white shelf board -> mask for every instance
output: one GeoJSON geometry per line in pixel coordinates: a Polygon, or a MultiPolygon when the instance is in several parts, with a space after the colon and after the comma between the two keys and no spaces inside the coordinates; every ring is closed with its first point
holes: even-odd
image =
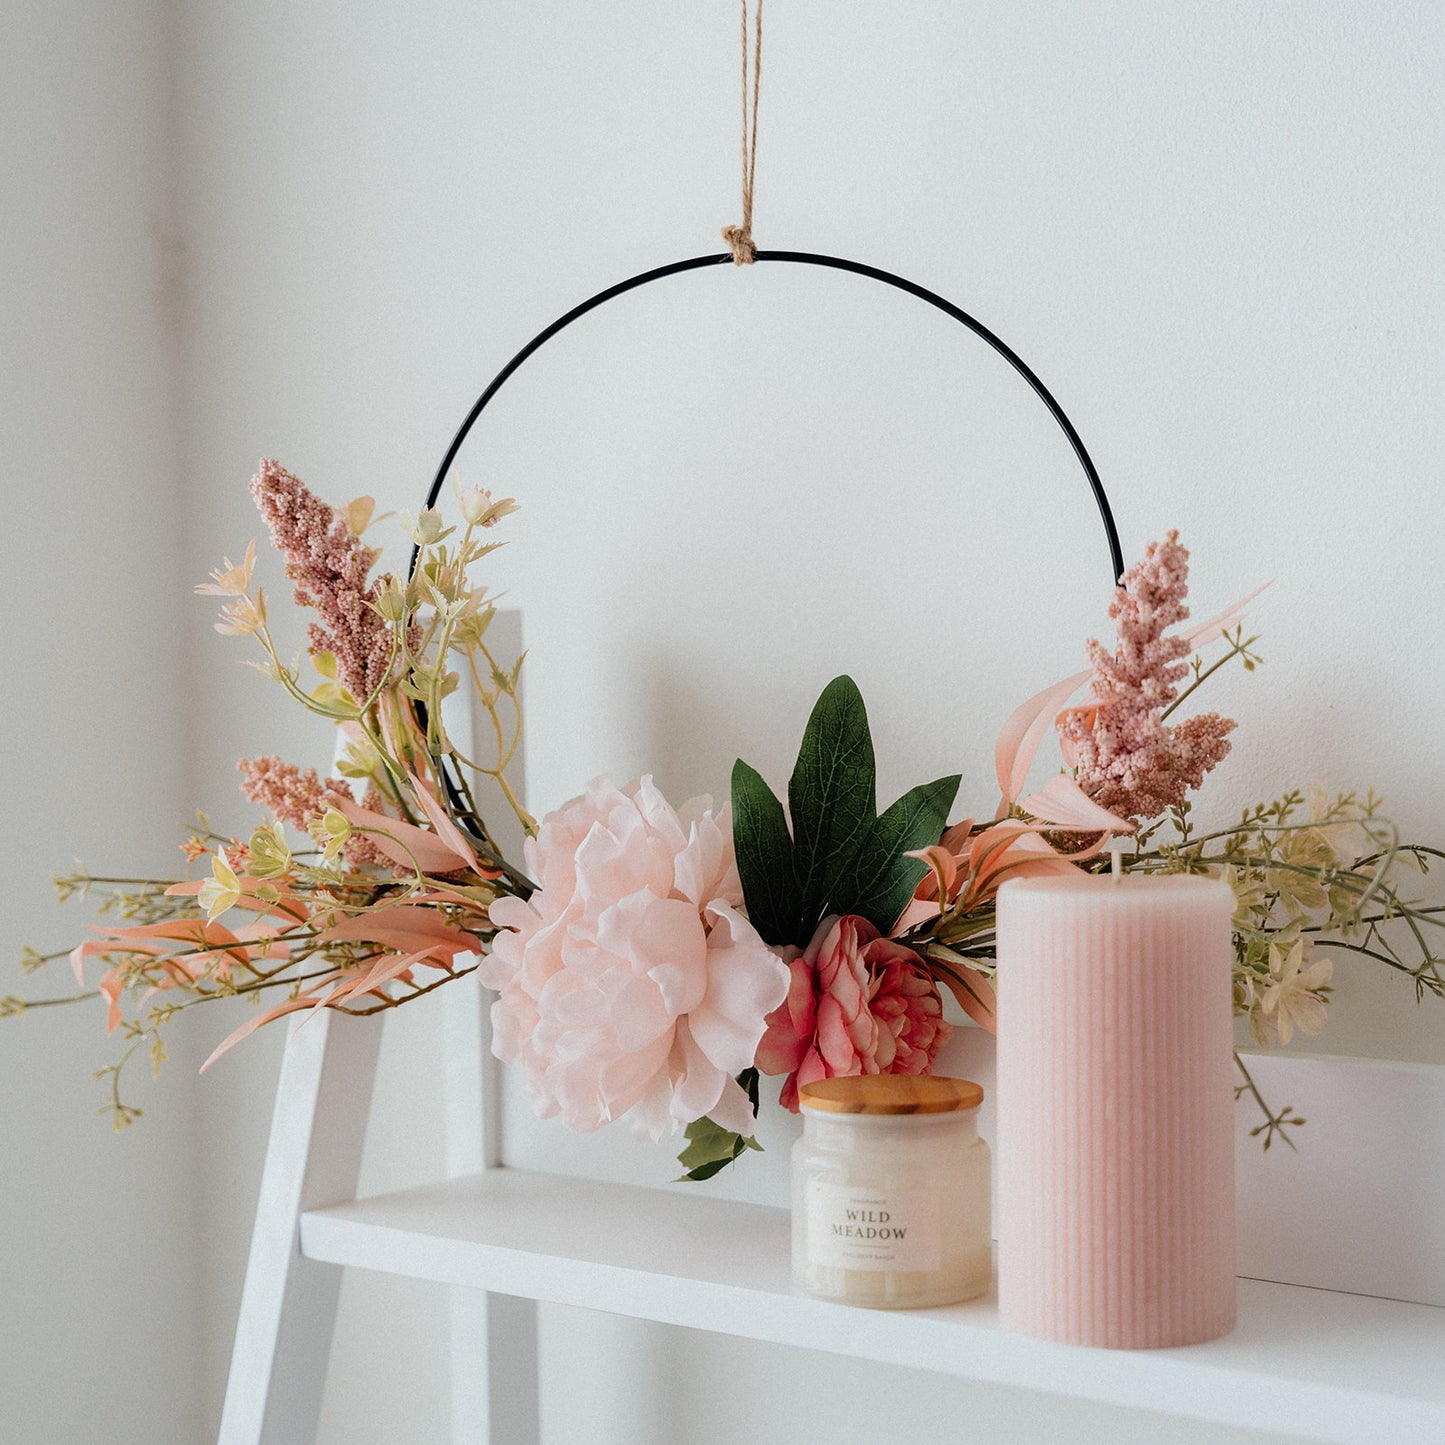
{"type": "Polygon", "coordinates": [[[1116,1352],[1042,1343],[1001,1331],[994,1298],[944,1308],[891,1312],[851,1308],[808,1298],[790,1283],[788,1211],[689,1194],[685,1188],[651,1189],[500,1168],[475,1176],[305,1212],[301,1219],[301,1251],[312,1259],[872,1360],[1318,1441],[1438,1445],[1445,1437],[1445,1308],[1252,1280],[1240,1281],[1238,1328],[1222,1340],[1175,1350],[1116,1352]]]}

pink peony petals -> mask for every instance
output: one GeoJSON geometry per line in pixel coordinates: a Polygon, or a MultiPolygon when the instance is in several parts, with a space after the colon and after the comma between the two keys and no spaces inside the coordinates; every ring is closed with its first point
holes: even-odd
{"type": "Polygon", "coordinates": [[[748,1094],[731,1075],[724,1075],[721,1094],[708,1111],[708,1116],[722,1128],[750,1138],[757,1131],[757,1120],[748,1094]]]}
{"type": "MultiPolygon", "coordinates": [[[[675,1030],[669,1065],[671,1091],[669,1112],[674,1120],[683,1123],[707,1116],[715,1117],[715,1109],[730,1078],[729,1074],[711,1061],[697,1043],[686,1019],[680,1019],[675,1030]]],[[[751,1110],[745,1128],[737,1132],[752,1133],[751,1110]]]]}
{"type": "Polygon", "coordinates": [[[755,1058],[760,1071],[769,1074],[788,1073],[779,1097],[782,1106],[796,1112],[798,1086],[823,1078],[885,1072],[926,1073],[951,1028],[943,1019],[940,995],[922,959],[910,949],[883,937],[862,917],[825,919],[801,958],[791,961],[788,1002],[771,1012],[755,1058]]]}
{"type": "Polygon", "coordinates": [[[494,1053],[524,1068],[534,1106],[543,1117],[558,1113],[571,1128],[589,1132],[623,1116],[654,1138],[717,1107],[742,1123],[732,1076],[751,1064],[770,1013],[783,1003],[788,987],[788,965],[764,945],[744,916],[730,833],[701,799],[677,814],[647,777],[621,790],[599,777],[584,794],[544,817],[526,849],[527,864],[540,886],[528,901],[497,900],[490,917],[501,930],[478,971],[499,996],[492,1008],[494,1053]]]}
{"type": "Polygon", "coordinates": [[[687,1018],[692,1036],[709,1059],[730,1076],[752,1065],[766,1028],[766,1019],[787,997],[791,974],[785,962],[763,942],[742,914],[725,903],[713,903],[707,911],[713,921],[706,947],[707,991],[687,1018]]]}

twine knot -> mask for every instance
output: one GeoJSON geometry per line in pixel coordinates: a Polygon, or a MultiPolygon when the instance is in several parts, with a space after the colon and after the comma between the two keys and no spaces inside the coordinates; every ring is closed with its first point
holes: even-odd
{"type": "Polygon", "coordinates": [[[734,265],[749,265],[755,262],[757,249],[747,226],[730,225],[722,228],[721,235],[731,249],[734,265]]]}
{"type": "Polygon", "coordinates": [[[741,224],[725,226],[720,233],[730,248],[735,266],[750,265],[756,261],[757,249],[751,233],[757,136],[757,122],[761,57],[763,0],[757,0],[753,53],[750,67],[748,39],[748,0],[741,0],[741,98],[742,120],[741,148],[742,178],[741,194],[742,208],[741,224]],[[749,111],[749,84],[751,72],[751,115],[749,111]]]}

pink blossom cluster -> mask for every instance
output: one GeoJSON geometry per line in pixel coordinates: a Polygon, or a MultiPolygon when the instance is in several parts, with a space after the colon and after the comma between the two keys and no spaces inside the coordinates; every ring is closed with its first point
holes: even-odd
{"type": "MultiPolygon", "coordinates": [[[[243,775],[241,791],[248,800],[266,809],[279,820],[304,833],[316,817],[324,813],[336,797],[356,801],[350,783],[342,779],[322,780],[315,768],[302,769],[272,754],[252,760],[241,759],[236,766],[243,775]]],[[[357,833],[349,839],[344,850],[347,861],[353,866],[388,863],[386,858],[365,835],[357,833]]],[[[369,788],[362,806],[370,807],[381,801],[375,791],[369,788]]]]}
{"type": "Polygon", "coordinates": [[[783,1106],[797,1113],[799,1086],[824,1078],[865,1074],[926,1074],[952,1027],[942,1017],[940,992],[915,952],[882,936],[865,918],[851,915],[825,919],[802,955],[790,961],[788,998],[768,1016],[766,1030],[757,1052],[757,1067],[767,1075],[787,1074],[780,1096],[783,1106]]]}
{"type": "Polygon", "coordinates": [[[1188,553],[1172,530],[1126,573],[1111,602],[1108,614],[1115,624],[1118,645],[1112,655],[1095,639],[1086,645],[1095,674],[1089,702],[1064,710],[1057,719],[1062,751],[1083,791],[1103,808],[1136,821],[1156,817],[1183,800],[1228,753],[1234,722],[1215,713],[1199,714],[1171,728],[1163,720],[1163,712],[1176,698],[1193,644],[1186,636],[1166,636],[1166,630],[1187,618],[1188,553]]]}
{"type": "Polygon", "coordinates": [[[358,703],[364,703],[386,679],[392,664],[393,642],[390,627],[371,606],[378,598],[379,582],[368,582],[368,574],[380,554],[351,532],[345,517],[313,494],[299,479],[271,459],[264,459],[249,488],[277,549],[287,558],[287,576],[295,583],[294,598],[299,605],[314,607],[322,620],[308,627],[311,651],[331,653],[336,657],[338,679],[358,703]]]}
{"type": "Polygon", "coordinates": [[[236,766],[243,775],[241,791],[248,800],[268,810],[279,820],[304,833],[314,818],[326,810],[328,792],[344,789],[350,797],[349,785],[324,784],[315,768],[302,769],[270,754],[252,760],[241,759],[236,766]]]}

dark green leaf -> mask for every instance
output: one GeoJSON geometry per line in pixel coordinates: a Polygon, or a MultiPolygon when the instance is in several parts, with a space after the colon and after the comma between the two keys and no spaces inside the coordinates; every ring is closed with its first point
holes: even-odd
{"type": "Polygon", "coordinates": [[[793,859],[793,845],[781,802],[756,771],[739,758],[734,765],[731,790],[735,852],[748,917],[766,944],[783,945],[795,943],[800,926],[801,906],[793,859]]]}
{"type": "Polygon", "coordinates": [[[793,827],[795,869],[801,904],[800,927],[789,943],[805,946],[833,891],[835,883],[850,868],[875,819],[876,781],[874,754],[864,704],[855,682],[845,675],[828,684],[811,713],[789,787],[789,804],[793,827]]]}
{"type": "Polygon", "coordinates": [[[686,1133],[689,1142],[678,1157],[678,1161],[687,1171],[677,1182],[699,1182],[713,1176],[749,1149],[761,1149],[755,1141],[722,1128],[709,1118],[702,1118],[687,1126],[686,1133]]]}
{"type": "Polygon", "coordinates": [[[875,821],[850,870],[840,880],[829,902],[829,911],[861,914],[885,934],[893,925],[927,871],[927,864],[901,856],[939,841],[960,783],[960,775],[954,775],[911,789],[875,821]]]}
{"type": "MultiPolygon", "coordinates": [[[[705,1117],[688,1124],[684,1136],[690,1141],[679,1156],[679,1162],[689,1171],[675,1182],[700,1182],[713,1176],[747,1150],[764,1151],[754,1138],[742,1136],[724,1129],[709,1118],[705,1117]]],[[[755,1067],[740,1072],[736,1080],[748,1096],[754,1117],[759,1113],[759,1072],[755,1067]]]]}
{"type": "Polygon", "coordinates": [[[734,1161],[736,1155],[728,1155],[693,1168],[673,1182],[702,1182],[714,1176],[734,1161]]]}
{"type": "Polygon", "coordinates": [[[759,1103],[760,1074],[756,1066],[744,1070],[736,1076],[736,1081],[748,1096],[754,1117],[758,1115],[759,1103]]]}

